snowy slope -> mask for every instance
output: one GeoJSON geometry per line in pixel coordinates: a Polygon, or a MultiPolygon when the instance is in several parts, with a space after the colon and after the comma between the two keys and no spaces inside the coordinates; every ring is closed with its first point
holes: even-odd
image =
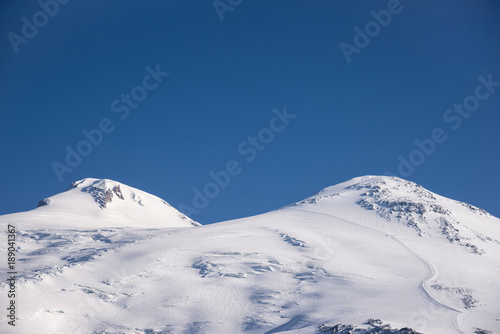
{"type": "MultiPolygon", "coordinates": [[[[5,316],[0,313],[0,332],[7,333],[319,333],[321,323],[323,332],[342,333],[340,324],[358,326],[351,333],[382,333],[377,321],[365,324],[368,319],[379,319],[397,329],[409,327],[422,333],[474,333],[480,329],[500,333],[500,220],[475,207],[436,195],[413,183],[396,178],[369,176],[354,179],[325,189],[301,202],[262,215],[194,228],[178,228],[119,225],[119,217],[105,228],[87,227],[79,220],[68,227],[58,224],[50,225],[50,214],[65,215],[64,206],[56,210],[57,195],[51,198],[53,210],[36,230],[35,224],[45,206],[26,213],[0,217],[0,224],[17,224],[19,244],[19,320],[15,330],[7,325],[5,316]]],[[[90,180],[76,187],[74,203],[88,197],[83,189],[99,180],[90,180]]],[[[90,214],[82,207],[81,215],[94,215],[96,223],[105,216],[98,215],[115,205],[115,193],[112,202],[90,214]]],[[[126,186],[120,185],[121,194],[128,200],[132,197],[125,194],[126,186]]],[[[148,196],[133,189],[147,203],[148,196]]],[[[87,203],[94,211],[95,199],[87,203]]],[[[6,268],[2,267],[1,275],[5,277],[6,268]]],[[[114,183],[105,187],[113,191],[114,183]]]]}

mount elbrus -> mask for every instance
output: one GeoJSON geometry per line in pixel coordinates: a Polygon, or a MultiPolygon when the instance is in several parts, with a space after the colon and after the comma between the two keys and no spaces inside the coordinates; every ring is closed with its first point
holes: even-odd
{"type": "MultiPolygon", "coordinates": [[[[364,176],[324,189],[315,195],[283,208],[256,216],[201,226],[172,207],[160,198],[111,180],[87,179],[76,182],[66,191],[41,201],[36,209],[26,212],[0,216],[0,224],[16,228],[16,325],[9,325],[9,316],[0,315],[0,333],[440,333],[500,333],[500,220],[474,206],[437,195],[414,183],[393,177],[364,176]]],[[[5,297],[11,286],[4,280],[0,286],[5,297]]],[[[7,277],[8,267],[1,263],[2,277],[7,277]]]]}

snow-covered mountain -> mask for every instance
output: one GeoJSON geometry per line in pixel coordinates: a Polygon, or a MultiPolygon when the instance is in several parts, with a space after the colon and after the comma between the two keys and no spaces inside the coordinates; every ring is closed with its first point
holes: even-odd
{"type": "Polygon", "coordinates": [[[488,244],[500,244],[498,236],[498,225],[489,223],[494,217],[484,210],[469,204],[449,199],[435,194],[412,182],[393,177],[384,177],[364,176],[322,190],[316,194],[298,203],[291,205],[300,208],[306,208],[313,211],[353,220],[360,224],[386,232],[397,231],[401,234],[417,234],[422,237],[444,238],[451,243],[463,247],[470,253],[481,254],[485,252],[483,248],[488,244]],[[352,210],[353,203],[365,210],[352,210]],[[318,204],[313,206],[303,204],[318,204]],[[383,219],[383,224],[379,218],[383,219]]]}
{"type": "MultiPolygon", "coordinates": [[[[77,182],[66,192],[42,201],[43,206],[25,213],[1,216],[0,225],[14,224],[18,229],[17,284],[18,318],[15,329],[7,324],[8,318],[0,314],[0,332],[4,333],[359,333],[500,333],[500,220],[473,206],[439,196],[413,183],[395,177],[367,176],[354,179],[325,189],[302,201],[262,215],[191,228],[172,227],[198,225],[155,197],[113,181],[88,179],[77,182]]],[[[8,286],[3,283],[0,293],[5,296],[8,286]]],[[[6,276],[7,269],[2,262],[1,275],[6,276]]]]}
{"type": "Polygon", "coordinates": [[[39,227],[51,228],[54,224],[59,225],[70,225],[76,228],[125,227],[151,228],[196,226],[201,225],[193,221],[177,210],[165,201],[155,196],[112,180],[87,178],[73,183],[66,191],[40,201],[37,208],[29,212],[5,216],[11,219],[28,222],[36,220],[39,227]]]}

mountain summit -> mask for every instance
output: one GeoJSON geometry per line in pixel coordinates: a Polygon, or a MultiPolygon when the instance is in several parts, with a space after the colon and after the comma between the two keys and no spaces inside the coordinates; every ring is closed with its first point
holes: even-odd
{"type": "Polygon", "coordinates": [[[33,214],[37,213],[52,218],[59,223],[67,222],[76,226],[75,219],[83,226],[92,227],[104,227],[108,226],[125,227],[176,227],[199,226],[200,224],[192,220],[174,208],[168,203],[160,198],[145,192],[115,181],[107,179],[86,178],[73,183],[66,191],[40,201],[33,214]]]}
{"type": "Polygon", "coordinates": [[[494,237],[500,225],[497,219],[484,210],[469,204],[447,198],[431,192],[420,185],[397,177],[383,176],[362,176],[324,189],[304,200],[290,206],[331,215],[350,220],[389,233],[397,232],[403,235],[426,237],[442,238],[475,254],[482,254],[486,251],[482,247],[489,244],[500,244],[500,240],[494,237]],[[497,224],[491,222],[496,220],[497,224]]]}

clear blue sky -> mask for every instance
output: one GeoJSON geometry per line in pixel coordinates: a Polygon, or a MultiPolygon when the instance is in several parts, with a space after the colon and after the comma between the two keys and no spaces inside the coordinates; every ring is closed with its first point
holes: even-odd
{"type": "Polygon", "coordinates": [[[479,76],[500,83],[500,3],[496,1],[407,1],[336,1],[293,1],[245,0],[219,1],[219,15],[211,1],[68,1],[56,8],[51,0],[42,0],[51,16],[43,13],[38,2],[7,0],[0,3],[0,197],[0,215],[34,208],[39,200],[62,191],[74,181],[87,177],[110,178],[156,195],[178,207],[182,203],[193,206],[193,187],[202,190],[211,180],[209,173],[226,169],[228,162],[237,161],[240,172],[192,218],[205,224],[269,211],[302,199],[323,188],[360,175],[392,173],[398,176],[399,156],[419,164],[414,171],[403,170],[403,176],[439,194],[476,205],[500,217],[499,197],[500,181],[500,87],[480,85],[479,76]],[[55,161],[65,165],[67,145],[74,150],[85,137],[81,131],[97,128],[108,121],[104,128],[113,132],[103,134],[102,142],[74,168],[57,177],[53,167],[55,161]],[[434,140],[435,151],[429,155],[418,153],[415,140],[434,140]],[[273,107],[282,112],[284,105],[289,114],[298,115],[286,125],[274,119],[273,107]],[[371,34],[369,43],[359,35],[355,45],[356,27],[371,34]],[[143,78],[158,65],[162,76],[143,78]],[[453,105],[465,103],[472,112],[453,110],[453,105]],[[141,102],[120,100],[133,92],[141,102]],[[374,24],[373,10],[384,25],[374,24]],[[340,45],[350,51],[348,63],[340,45]],[[253,148],[249,136],[258,137],[253,148]]]}

